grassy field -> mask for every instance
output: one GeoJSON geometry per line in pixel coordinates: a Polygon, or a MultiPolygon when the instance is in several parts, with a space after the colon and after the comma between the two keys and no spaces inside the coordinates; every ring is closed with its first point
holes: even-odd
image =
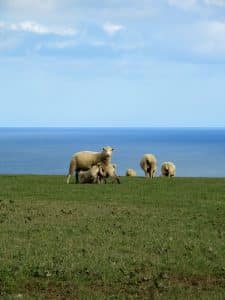
{"type": "Polygon", "coordinates": [[[65,176],[2,176],[0,178],[0,299],[225,299],[225,179],[178,178],[170,179],[157,178],[150,180],[143,178],[121,178],[121,184],[93,185],[65,185],[65,176]]]}

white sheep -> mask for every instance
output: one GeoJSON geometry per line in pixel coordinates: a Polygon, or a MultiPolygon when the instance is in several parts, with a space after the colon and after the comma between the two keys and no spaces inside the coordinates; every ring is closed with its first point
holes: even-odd
{"type": "Polygon", "coordinates": [[[161,167],[161,176],[170,177],[174,177],[175,175],[176,169],[176,165],[175,167],[174,163],[170,162],[164,162],[161,167]]]}
{"type": "Polygon", "coordinates": [[[79,174],[79,182],[82,183],[100,183],[100,178],[104,175],[103,170],[101,164],[101,163],[96,164],[98,165],[93,165],[89,170],[85,171],[80,171],[79,174]]]}
{"type": "Polygon", "coordinates": [[[140,162],[140,165],[144,172],[145,172],[145,176],[148,177],[153,178],[155,171],[156,173],[157,167],[157,161],[154,155],[152,154],[144,154],[140,162]]]}
{"type": "Polygon", "coordinates": [[[125,175],[131,177],[137,176],[136,175],[136,171],[133,169],[129,168],[129,170],[128,168],[125,175]]]}
{"type": "Polygon", "coordinates": [[[67,184],[69,183],[71,176],[75,175],[76,179],[76,183],[80,182],[79,181],[78,175],[80,171],[85,171],[89,170],[92,166],[98,164],[99,162],[106,163],[104,164],[110,163],[112,155],[112,153],[114,149],[109,146],[102,148],[102,152],[98,152],[84,151],[75,153],[72,157],[72,158],[70,162],[69,171],[67,178],[67,184]]]}
{"type": "Polygon", "coordinates": [[[112,178],[114,182],[118,182],[116,183],[120,184],[120,180],[117,174],[116,173],[116,164],[107,163],[103,163],[101,164],[103,171],[103,175],[104,176],[100,177],[100,181],[106,183],[106,178],[112,178]]]}

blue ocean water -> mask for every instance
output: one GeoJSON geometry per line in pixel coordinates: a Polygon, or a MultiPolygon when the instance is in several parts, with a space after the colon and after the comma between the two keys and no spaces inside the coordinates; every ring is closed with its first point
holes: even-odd
{"type": "MultiPolygon", "coordinates": [[[[225,128],[214,129],[164,128],[0,128],[0,174],[67,174],[69,162],[73,153],[79,151],[84,150],[101,151],[103,146],[109,145],[114,147],[113,161],[117,164],[119,175],[124,175],[126,168],[134,168],[139,175],[144,175],[138,164],[142,155],[146,153],[152,153],[156,155],[159,167],[165,161],[173,161],[177,167],[177,176],[225,177],[225,128]]],[[[159,175],[159,168],[157,174],[159,175]]]]}

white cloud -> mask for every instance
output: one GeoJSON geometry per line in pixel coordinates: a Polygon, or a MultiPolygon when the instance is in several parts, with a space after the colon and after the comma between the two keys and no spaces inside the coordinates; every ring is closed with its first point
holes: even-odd
{"type": "Polygon", "coordinates": [[[50,46],[55,47],[53,48],[61,49],[72,48],[76,46],[77,44],[78,43],[74,40],[67,40],[63,41],[57,41],[51,44],[50,46]]]}
{"type": "Polygon", "coordinates": [[[68,27],[64,28],[60,27],[53,27],[45,26],[35,22],[31,21],[23,21],[25,22],[7,24],[5,23],[0,23],[0,30],[3,29],[4,29],[12,31],[19,31],[28,32],[41,35],[48,34],[58,35],[63,36],[72,36],[76,34],[77,32],[74,28],[68,27]]]}
{"type": "Polygon", "coordinates": [[[204,0],[205,4],[210,5],[221,6],[219,7],[225,6],[225,0],[204,0]]]}
{"type": "Polygon", "coordinates": [[[214,22],[210,22],[206,23],[206,29],[208,33],[209,34],[211,35],[209,36],[217,37],[215,38],[221,39],[225,41],[225,22],[221,22],[215,21],[214,22]]]}
{"type": "Polygon", "coordinates": [[[197,0],[168,0],[168,4],[172,6],[174,6],[184,9],[190,9],[194,8],[197,4],[197,0]]]}
{"type": "Polygon", "coordinates": [[[39,43],[40,44],[36,45],[35,50],[39,51],[40,50],[44,48],[47,49],[63,49],[74,48],[77,44],[78,43],[74,40],[65,40],[61,41],[55,41],[51,42],[39,43]]]}
{"type": "Polygon", "coordinates": [[[199,31],[199,35],[198,33],[199,38],[195,48],[196,51],[201,54],[212,55],[216,57],[221,55],[225,57],[225,22],[212,21],[210,22],[205,22],[199,25],[197,30],[195,31],[199,31]]]}
{"type": "Polygon", "coordinates": [[[109,23],[105,23],[103,26],[103,28],[104,32],[105,32],[110,35],[113,35],[119,32],[124,29],[124,26],[116,24],[109,23]]]}

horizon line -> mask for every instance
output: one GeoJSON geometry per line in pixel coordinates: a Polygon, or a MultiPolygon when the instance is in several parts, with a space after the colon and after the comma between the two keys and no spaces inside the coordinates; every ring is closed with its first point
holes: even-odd
{"type": "Polygon", "coordinates": [[[166,129],[213,129],[225,129],[225,125],[223,126],[0,126],[0,129],[17,129],[15,128],[22,129],[60,129],[58,128],[67,129],[77,129],[75,128],[84,129],[102,129],[107,128],[114,129],[134,129],[138,128],[143,129],[159,129],[157,128],[166,129]]]}

